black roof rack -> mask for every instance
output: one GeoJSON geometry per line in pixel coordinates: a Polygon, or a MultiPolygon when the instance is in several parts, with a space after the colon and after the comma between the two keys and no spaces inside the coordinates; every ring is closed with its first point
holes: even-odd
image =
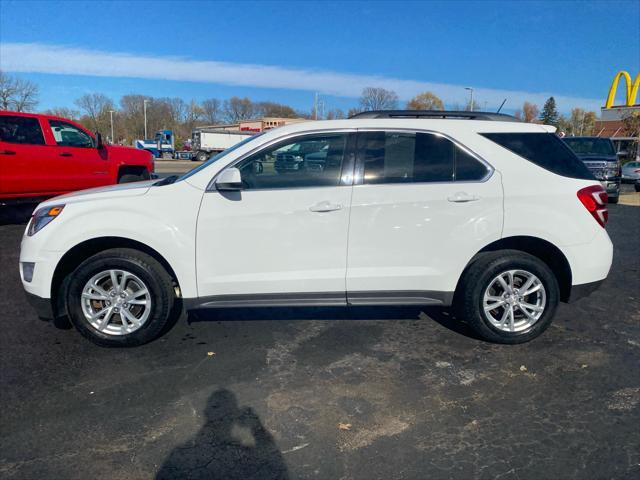
{"type": "Polygon", "coordinates": [[[379,110],[375,111],[368,111],[357,113],[348,118],[355,119],[378,119],[401,118],[419,118],[442,119],[454,119],[477,120],[519,122],[520,120],[513,116],[505,114],[488,112],[456,111],[420,110],[379,110]]]}

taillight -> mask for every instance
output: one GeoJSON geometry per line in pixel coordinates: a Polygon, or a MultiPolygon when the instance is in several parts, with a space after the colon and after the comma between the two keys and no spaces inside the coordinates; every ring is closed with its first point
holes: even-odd
{"type": "Polygon", "coordinates": [[[604,228],[606,223],[608,220],[608,214],[607,207],[608,195],[602,186],[598,185],[593,185],[579,190],[577,193],[578,198],[585,207],[597,222],[604,228]]]}

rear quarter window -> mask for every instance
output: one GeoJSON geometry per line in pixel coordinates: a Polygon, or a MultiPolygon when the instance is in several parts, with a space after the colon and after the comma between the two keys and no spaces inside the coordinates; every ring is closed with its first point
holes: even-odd
{"type": "Polygon", "coordinates": [[[596,180],[592,174],[585,165],[562,140],[552,133],[482,133],[481,135],[508,150],[541,167],[555,174],[571,178],[590,180],[596,180]]]}

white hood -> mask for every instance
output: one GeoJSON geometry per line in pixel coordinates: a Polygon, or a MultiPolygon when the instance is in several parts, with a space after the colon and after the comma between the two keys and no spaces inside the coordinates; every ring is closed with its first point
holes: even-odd
{"type": "Polygon", "coordinates": [[[49,199],[41,204],[45,206],[63,203],[75,203],[99,199],[103,200],[111,198],[118,198],[143,195],[148,192],[149,188],[159,180],[155,179],[138,182],[119,184],[77,191],[62,195],[49,199]]]}

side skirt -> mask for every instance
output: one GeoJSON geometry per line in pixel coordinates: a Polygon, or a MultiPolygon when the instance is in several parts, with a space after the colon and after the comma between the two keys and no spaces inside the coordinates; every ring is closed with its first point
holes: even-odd
{"type": "Polygon", "coordinates": [[[261,294],[245,294],[221,295],[183,299],[186,310],[214,308],[261,307],[286,307],[290,306],[309,307],[331,306],[400,305],[451,306],[454,292],[430,291],[368,291],[366,292],[325,292],[261,294]]]}

